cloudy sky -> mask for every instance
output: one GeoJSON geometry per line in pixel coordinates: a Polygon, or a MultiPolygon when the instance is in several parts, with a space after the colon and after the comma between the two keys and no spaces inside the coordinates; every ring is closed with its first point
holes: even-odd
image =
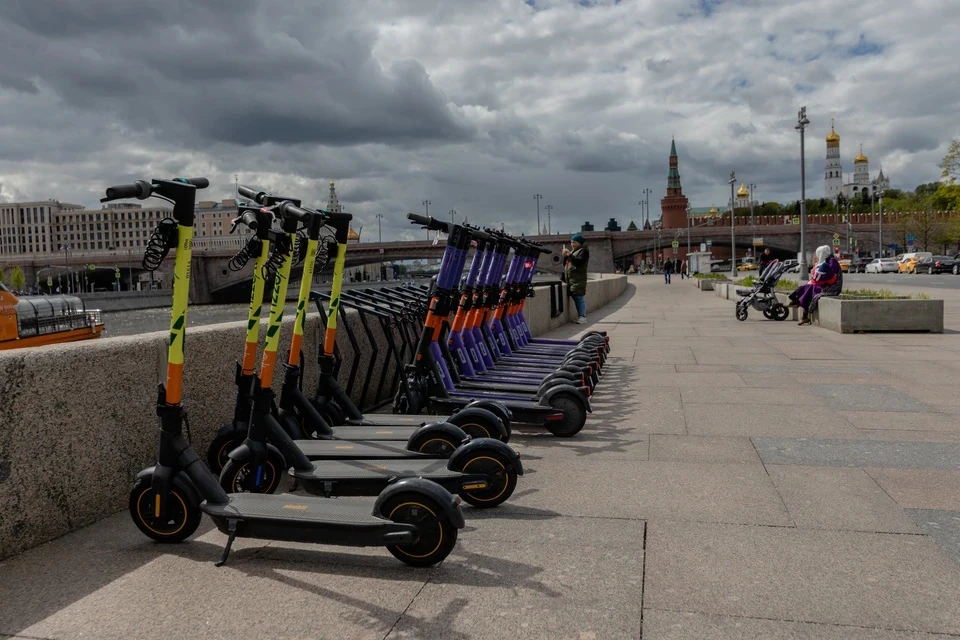
{"type": "Polygon", "coordinates": [[[960,74],[953,49],[960,8],[956,0],[579,0],[329,0],[0,0],[0,201],[52,198],[94,206],[104,186],[141,177],[204,175],[212,180],[206,198],[232,197],[234,181],[299,195],[308,203],[325,202],[329,180],[335,178],[340,199],[374,240],[377,214],[384,214],[383,239],[410,236],[404,215],[430,200],[430,214],[447,215],[452,208],[475,223],[505,223],[509,229],[531,233],[536,225],[536,193],[540,193],[542,223],[551,204],[553,230],[567,232],[589,219],[599,228],[614,216],[625,226],[638,218],[644,188],[652,188],[650,212],[655,219],[665,188],[671,135],[676,137],[683,185],[694,207],[726,203],[729,172],[756,184],[759,199],[785,201],[799,197],[799,137],[793,128],[799,106],[808,106],[808,194],[823,195],[824,137],[835,117],[847,173],[861,141],[875,171],[880,163],[896,188],[938,179],[938,164],[951,138],[960,136],[960,74]]]}

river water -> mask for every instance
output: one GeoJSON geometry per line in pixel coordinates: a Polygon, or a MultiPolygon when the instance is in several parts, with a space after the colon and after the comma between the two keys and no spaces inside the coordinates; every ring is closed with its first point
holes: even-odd
{"type": "MultiPolygon", "coordinates": [[[[104,338],[133,335],[150,332],[168,330],[170,325],[170,307],[125,311],[109,311],[102,314],[105,325],[104,338]]],[[[190,307],[187,314],[188,328],[228,322],[246,321],[250,304],[228,304],[226,305],[195,305],[190,307]]],[[[292,316],[296,310],[296,303],[288,303],[285,308],[284,317],[292,316]]],[[[266,316],[269,307],[265,304],[262,313],[266,316]]],[[[308,311],[315,311],[315,307],[311,307],[308,311]]]]}

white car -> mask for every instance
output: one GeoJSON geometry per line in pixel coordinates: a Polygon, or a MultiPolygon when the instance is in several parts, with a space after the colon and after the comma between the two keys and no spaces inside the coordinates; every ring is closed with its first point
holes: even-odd
{"type": "Polygon", "coordinates": [[[875,259],[866,265],[865,269],[865,273],[899,273],[899,266],[897,261],[893,258],[884,258],[882,259],[875,259]]]}

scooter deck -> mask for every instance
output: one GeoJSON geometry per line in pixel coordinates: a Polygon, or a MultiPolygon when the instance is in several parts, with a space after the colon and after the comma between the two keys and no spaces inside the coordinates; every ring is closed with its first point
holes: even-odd
{"type": "Polygon", "coordinates": [[[333,428],[333,434],[335,438],[347,440],[367,441],[365,440],[386,441],[393,443],[407,442],[410,437],[421,425],[411,426],[379,426],[375,425],[357,426],[339,426],[333,428]]]}
{"type": "Polygon", "coordinates": [[[400,441],[364,441],[330,440],[297,440],[293,443],[310,459],[323,459],[344,460],[367,459],[377,460],[384,459],[436,459],[437,456],[430,456],[406,449],[400,441]]]}
{"type": "Polygon", "coordinates": [[[199,507],[211,517],[250,520],[284,521],[292,523],[314,522],[320,524],[361,526],[366,525],[377,527],[382,526],[386,520],[373,516],[372,505],[369,501],[335,501],[317,497],[287,494],[274,495],[253,493],[229,494],[227,504],[212,504],[204,500],[199,507]]]}
{"type": "Polygon", "coordinates": [[[310,470],[293,469],[291,473],[296,478],[307,482],[338,481],[365,481],[386,482],[394,478],[419,477],[431,480],[442,480],[460,477],[462,473],[446,468],[446,460],[434,459],[409,459],[395,461],[387,460],[368,461],[360,460],[345,461],[337,460],[319,460],[314,462],[310,470]]]}
{"type": "MultiPolygon", "coordinates": [[[[386,414],[367,414],[360,420],[355,421],[348,419],[346,426],[352,427],[389,426],[396,426],[417,428],[428,423],[424,418],[417,416],[413,416],[386,414]]],[[[339,429],[344,427],[336,427],[339,429]]]]}

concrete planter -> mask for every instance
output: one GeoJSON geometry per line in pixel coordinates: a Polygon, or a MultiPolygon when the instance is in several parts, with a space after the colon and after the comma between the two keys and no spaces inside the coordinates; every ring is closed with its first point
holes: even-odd
{"type": "Polygon", "coordinates": [[[908,299],[874,300],[869,299],[855,300],[844,300],[837,298],[828,297],[820,299],[817,310],[811,317],[814,324],[839,333],[870,332],[919,332],[944,333],[944,309],[943,300],[918,300],[908,299]]]}
{"type": "Polygon", "coordinates": [[[714,289],[715,280],[701,279],[697,279],[697,287],[702,291],[713,291],[714,289]]]}

